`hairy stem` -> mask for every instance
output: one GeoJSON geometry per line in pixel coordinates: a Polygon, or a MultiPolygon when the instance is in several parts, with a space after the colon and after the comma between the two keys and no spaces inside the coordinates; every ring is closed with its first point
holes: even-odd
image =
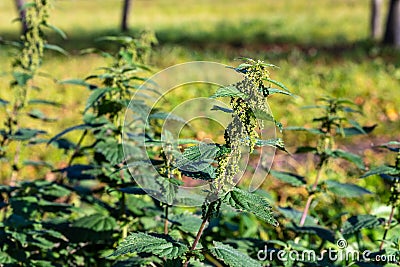
{"type": "Polygon", "coordinates": [[[383,237],[381,242],[380,247],[379,249],[382,250],[384,245],[387,234],[390,229],[390,226],[394,216],[395,208],[397,208],[393,205],[392,204],[391,212],[388,220],[385,226],[385,229],[383,237]]]}
{"type": "MultiPolygon", "coordinates": [[[[303,211],[303,212],[299,225],[300,227],[304,226],[312,201],[315,195],[313,194],[309,194],[306,205],[303,211]]],[[[317,175],[315,181],[312,186],[311,190],[312,192],[315,191],[318,185],[319,180],[322,173],[322,167],[324,163],[322,160],[320,165],[319,163],[317,175]]]]}
{"type": "MultiPolygon", "coordinates": [[[[201,225],[198,231],[195,239],[190,249],[190,252],[194,250],[195,250],[196,247],[202,235],[207,222],[210,218],[212,213],[213,207],[214,209],[215,202],[211,202],[213,203],[210,203],[207,209],[206,215],[204,217],[201,225]]],[[[190,259],[190,257],[189,256],[183,266],[183,267],[187,267],[190,259]]]]}

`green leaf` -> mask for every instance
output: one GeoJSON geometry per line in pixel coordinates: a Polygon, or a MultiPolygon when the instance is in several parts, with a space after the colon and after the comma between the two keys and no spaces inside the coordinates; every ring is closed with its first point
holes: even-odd
{"type": "Polygon", "coordinates": [[[288,229],[292,230],[297,233],[308,234],[314,234],[320,237],[321,239],[326,240],[332,243],[336,242],[335,241],[335,236],[333,232],[327,229],[323,228],[319,226],[304,226],[302,227],[295,226],[291,227],[288,227],[288,229]]]}
{"type": "Polygon", "coordinates": [[[154,119],[169,120],[173,120],[185,123],[187,122],[186,120],[178,116],[171,113],[159,112],[149,115],[149,119],[154,119]]]}
{"type": "Polygon", "coordinates": [[[27,114],[32,118],[39,119],[45,122],[57,121],[55,120],[57,119],[52,118],[48,118],[42,111],[35,109],[33,110],[32,110],[27,114]]]}
{"type": "Polygon", "coordinates": [[[19,86],[25,86],[30,79],[32,79],[32,76],[33,75],[22,72],[13,72],[12,74],[15,80],[19,86]]]}
{"type": "Polygon", "coordinates": [[[95,105],[97,101],[101,98],[108,92],[112,91],[114,89],[110,88],[96,88],[89,97],[86,104],[84,111],[85,114],[89,109],[95,105]]]}
{"type": "MultiPolygon", "coordinates": [[[[278,208],[279,212],[286,218],[297,224],[300,222],[302,216],[302,212],[291,208],[278,208]]],[[[309,215],[307,215],[306,220],[304,226],[318,226],[316,222],[317,220],[317,219],[309,215]]]]}
{"type": "Polygon", "coordinates": [[[278,223],[274,217],[272,212],[271,207],[267,200],[258,195],[253,193],[253,194],[240,189],[235,187],[232,191],[228,192],[224,198],[224,202],[236,209],[254,214],[259,218],[273,225],[274,226],[278,226],[278,223]]]}
{"type": "Polygon", "coordinates": [[[268,91],[268,95],[272,95],[277,93],[286,95],[291,96],[293,96],[293,94],[287,91],[282,90],[273,88],[266,88],[263,90],[267,90],[268,91]]]}
{"type": "Polygon", "coordinates": [[[32,105],[33,104],[41,104],[53,106],[58,107],[62,107],[62,104],[52,101],[50,101],[42,99],[32,99],[28,101],[28,104],[32,105]]]}
{"type": "Polygon", "coordinates": [[[278,171],[271,170],[270,173],[276,178],[286,183],[288,183],[292,185],[297,187],[304,186],[306,183],[304,177],[293,173],[278,171]]]}
{"type": "Polygon", "coordinates": [[[73,226],[92,230],[97,232],[108,231],[112,231],[117,227],[117,223],[115,219],[111,216],[98,213],[96,213],[91,215],[83,217],[77,220],[73,223],[73,226]]]}
{"type": "Polygon", "coordinates": [[[35,137],[40,134],[44,134],[47,132],[40,130],[24,128],[22,128],[20,129],[12,135],[11,134],[10,139],[21,141],[24,141],[29,140],[35,137]]]}
{"type": "Polygon", "coordinates": [[[142,233],[131,233],[117,248],[109,257],[114,256],[118,256],[133,252],[140,253],[149,253],[160,257],[164,257],[167,259],[172,259],[177,258],[184,255],[188,251],[188,247],[185,245],[176,241],[167,235],[153,235],[142,233]]]}
{"type": "Polygon", "coordinates": [[[387,174],[391,175],[395,175],[399,174],[399,172],[396,168],[384,165],[380,166],[368,171],[361,176],[361,178],[364,178],[373,175],[387,174]]]}
{"type": "Polygon", "coordinates": [[[313,134],[323,134],[325,133],[320,130],[315,128],[309,128],[293,126],[289,126],[291,127],[285,127],[284,130],[297,131],[306,131],[313,134]]]}
{"type": "Polygon", "coordinates": [[[227,265],[233,267],[245,266],[248,267],[261,267],[262,265],[257,261],[250,257],[246,254],[241,252],[242,251],[237,250],[230,246],[222,243],[220,242],[214,241],[213,244],[214,245],[210,250],[211,254],[212,254],[217,258],[222,261],[227,265]]]}
{"type": "Polygon", "coordinates": [[[97,85],[92,84],[88,83],[84,80],[80,79],[66,79],[68,80],[59,81],[59,84],[65,84],[78,85],[86,87],[89,89],[96,89],[97,87],[97,85]]]}
{"type": "Polygon", "coordinates": [[[393,152],[400,152],[400,142],[394,141],[390,141],[390,142],[379,145],[378,147],[382,147],[387,149],[393,152]],[[393,147],[393,146],[397,146],[398,147],[393,147]]]}
{"type": "Polygon", "coordinates": [[[263,110],[257,109],[256,109],[253,111],[256,118],[262,120],[271,121],[275,121],[273,116],[270,113],[263,110]]]}
{"type": "Polygon", "coordinates": [[[234,86],[225,86],[227,87],[222,87],[217,90],[210,98],[227,97],[235,97],[246,98],[247,96],[247,95],[241,92],[234,86]]]}
{"type": "Polygon", "coordinates": [[[187,233],[196,233],[199,229],[202,222],[201,218],[193,214],[186,212],[187,213],[182,213],[177,215],[173,215],[169,217],[169,221],[175,226],[181,230],[187,233]]]}
{"type": "Polygon", "coordinates": [[[285,147],[284,144],[283,140],[280,138],[273,138],[275,139],[261,140],[256,140],[256,146],[271,146],[279,149],[283,151],[288,152],[285,147]]]}
{"type": "Polygon", "coordinates": [[[332,152],[333,157],[337,158],[341,158],[346,160],[350,162],[355,164],[358,168],[363,169],[365,169],[365,166],[362,158],[359,156],[355,154],[338,149],[333,151],[332,152]]]}
{"type": "Polygon", "coordinates": [[[285,85],[278,81],[273,80],[273,79],[268,78],[264,79],[271,83],[285,90],[285,91],[290,92],[290,91],[285,85]]]}
{"type": "Polygon", "coordinates": [[[0,98],[0,106],[4,106],[8,104],[10,102],[3,99],[0,98]]]}
{"type": "Polygon", "coordinates": [[[359,186],[353,184],[345,183],[341,183],[331,180],[324,181],[328,187],[326,188],[339,197],[347,198],[360,197],[366,194],[371,194],[371,192],[359,186]]]}
{"type": "Polygon", "coordinates": [[[47,162],[43,161],[37,161],[29,160],[25,160],[24,162],[23,160],[23,165],[26,166],[42,167],[42,166],[50,168],[53,168],[53,165],[47,162]]]}
{"type": "Polygon", "coordinates": [[[363,175],[360,177],[363,178],[368,177],[368,176],[385,174],[392,175],[397,175],[400,173],[396,168],[384,165],[377,167],[367,172],[363,175]]]}
{"type": "Polygon", "coordinates": [[[356,135],[367,134],[371,132],[376,128],[377,124],[370,126],[364,126],[360,128],[356,127],[343,128],[343,133],[344,131],[345,136],[352,136],[356,135]]]}
{"type": "Polygon", "coordinates": [[[370,229],[375,228],[381,225],[385,222],[385,220],[372,215],[366,214],[368,215],[359,215],[350,217],[344,224],[342,230],[342,234],[347,235],[352,234],[358,232],[363,229],[370,229]]]}
{"type": "Polygon", "coordinates": [[[44,47],[46,49],[58,52],[66,56],[68,56],[68,52],[64,50],[64,49],[59,46],[50,44],[45,44],[44,47]]]}
{"type": "Polygon", "coordinates": [[[60,138],[62,136],[72,131],[77,130],[85,130],[94,128],[99,127],[105,124],[106,123],[101,122],[96,124],[97,123],[89,124],[87,123],[74,126],[68,128],[58,134],[52,138],[46,143],[49,144],[60,138]]]}
{"type": "Polygon", "coordinates": [[[213,110],[218,111],[222,111],[226,113],[231,113],[235,112],[231,109],[223,107],[216,105],[212,105],[214,106],[210,109],[213,110]]]}
{"type": "Polygon", "coordinates": [[[5,252],[0,250],[0,261],[2,264],[6,264],[5,266],[7,266],[7,264],[13,264],[17,264],[17,260],[15,259],[5,252]]]}
{"type": "Polygon", "coordinates": [[[296,151],[294,152],[297,153],[307,153],[311,152],[314,153],[318,152],[317,148],[316,147],[306,146],[300,146],[302,147],[297,147],[296,151]]]}
{"type": "Polygon", "coordinates": [[[111,142],[105,142],[103,141],[98,143],[95,147],[98,152],[104,155],[106,159],[111,163],[109,164],[115,165],[120,163],[124,160],[123,145],[113,141],[111,142]]]}
{"type": "Polygon", "coordinates": [[[66,35],[62,30],[55,26],[51,24],[47,23],[44,25],[51,29],[62,37],[63,39],[67,39],[67,36],[66,35]]]}

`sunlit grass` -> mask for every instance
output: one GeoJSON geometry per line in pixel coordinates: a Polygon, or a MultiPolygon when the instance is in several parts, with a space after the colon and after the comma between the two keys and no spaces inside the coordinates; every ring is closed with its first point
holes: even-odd
{"type": "MultiPolygon", "coordinates": [[[[385,138],[398,138],[400,103],[399,81],[400,75],[398,68],[399,56],[398,52],[384,50],[365,41],[368,35],[369,0],[337,0],[303,1],[290,0],[270,1],[263,0],[243,1],[233,0],[205,1],[191,0],[184,1],[170,0],[135,0],[130,21],[133,33],[146,29],[154,30],[161,44],[156,47],[151,61],[155,72],[171,65],[194,60],[207,60],[236,65],[235,57],[246,56],[263,59],[281,67],[272,71],[273,78],[286,84],[299,98],[273,97],[270,104],[275,115],[286,125],[301,125],[311,118],[312,114],[300,110],[301,106],[312,104],[317,97],[331,95],[349,98],[362,105],[365,115],[359,121],[371,125],[377,123],[376,135],[385,138]]],[[[78,54],[80,49],[96,46],[107,49],[114,47],[108,44],[93,42],[96,38],[109,34],[118,34],[122,1],[111,0],[54,1],[54,7],[51,13],[51,22],[66,32],[68,40],[50,33],[50,40],[65,48],[71,53],[68,57],[52,53],[46,56],[41,72],[50,74],[56,81],[72,78],[83,78],[96,71],[99,67],[107,65],[107,61],[99,56],[78,54]]],[[[32,97],[41,97],[62,103],[64,107],[45,109],[49,117],[56,117],[58,122],[39,125],[51,136],[71,125],[80,123],[86,99],[90,92],[81,87],[61,85],[51,79],[39,77],[34,82],[41,90],[33,93],[32,97]]],[[[18,40],[19,24],[10,22],[17,16],[12,1],[0,1],[0,38],[18,40]]],[[[6,74],[11,65],[10,48],[0,45],[0,98],[11,100],[12,96],[9,90],[10,75],[6,74]]],[[[42,147],[38,153],[45,159],[63,156],[50,153],[42,147]]],[[[298,136],[287,140],[289,148],[296,142],[304,141],[306,137],[298,136]]],[[[71,134],[74,140],[78,138],[78,134],[71,134]]]]}

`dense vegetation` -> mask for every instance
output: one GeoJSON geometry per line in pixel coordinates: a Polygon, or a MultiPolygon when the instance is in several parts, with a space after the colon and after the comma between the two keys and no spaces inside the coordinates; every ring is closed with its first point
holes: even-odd
{"type": "MultiPolygon", "coordinates": [[[[3,184],[0,188],[0,266],[366,266],[398,266],[400,259],[399,211],[400,199],[400,163],[398,70],[397,65],[398,52],[360,39],[365,35],[357,22],[364,7],[352,1],[321,1],[320,27],[303,26],[303,32],[292,32],[296,21],[280,22],[281,17],[262,16],[262,1],[232,6],[223,1],[214,6],[213,23],[188,27],[193,21],[206,19],[207,10],[199,9],[194,1],[186,3],[194,9],[182,13],[183,4],[167,10],[187,16],[187,29],[173,20],[162,27],[139,14],[137,28],[152,27],[156,32],[134,30],[129,37],[96,28],[87,38],[88,27],[71,34],[71,40],[63,45],[60,39],[67,37],[55,24],[68,32],[69,21],[50,19],[60,8],[71,9],[70,2],[55,2],[56,9],[52,10],[49,1],[37,0],[26,6],[28,30],[18,40],[6,29],[1,52],[3,76],[1,81],[0,178],[3,184]],[[166,102],[154,109],[144,100],[129,101],[137,91],[145,99],[152,97],[153,89],[139,86],[158,69],[191,59],[212,59],[230,64],[242,80],[222,87],[208,87],[188,92],[183,87],[167,98],[166,102]],[[228,125],[220,132],[214,124],[195,125],[176,139],[163,126],[170,121],[186,121],[177,116],[169,116],[170,109],[186,100],[204,96],[224,101],[227,107],[217,106],[213,110],[230,117],[228,125]],[[278,150],[271,173],[260,189],[249,193],[248,177],[264,146],[278,150]],[[181,207],[176,199],[181,185],[202,181],[207,187],[201,207],[181,207]],[[356,23],[347,22],[348,31],[334,33],[324,14],[334,7],[352,16],[356,23]],[[244,149],[252,155],[241,183],[235,187],[235,179],[244,149]],[[279,138],[263,139],[260,132],[267,124],[277,128],[279,138]],[[361,256],[335,259],[327,251],[350,253],[359,252],[361,256]],[[247,58],[230,61],[243,54],[265,59],[269,62],[247,58]],[[262,34],[264,25],[272,25],[269,34],[262,34]],[[226,13],[226,8],[233,13],[219,20],[218,14],[226,13]],[[134,119],[126,125],[126,110],[134,119]],[[302,253],[314,253],[317,257],[301,257],[302,253]],[[341,44],[332,45],[342,33],[341,44]],[[145,181],[148,188],[139,186],[137,181],[145,181]],[[156,188],[162,192],[161,196],[151,192],[156,188]],[[240,19],[242,13],[255,16],[240,19]],[[274,39],[279,45],[266,45],[274,39]],[[267,98],[275,116],[268,110],[267,98]],[[205,139],[218,140],[210,143],[205,139]]],[[[168,20],[165,3],[139,2],[139,7],[161,13],[159,20],[168,20]]],[[[287,15],[307,7],[304,0],[290,6],[287,1],[271,4],[270,12],[289,7],[287,15]]],[[[102,8],[112,10],[113,3],[106,1],[102,8]]]]}

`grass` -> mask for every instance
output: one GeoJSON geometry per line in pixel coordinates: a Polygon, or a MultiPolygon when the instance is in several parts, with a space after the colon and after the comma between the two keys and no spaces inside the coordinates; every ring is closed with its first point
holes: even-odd
{"type": "MultiPolygon", "coordinates": [[[[195,60],[206,60],[235,65],[234,58],[244,56],[263,59],[280,67],[272,72],[273,78],[283,82],[299,97],[291,99],[282,97],[273,99],[271,106],[274,113],[285,125],[302,125],[312,117],[311,113],[301,111],[301,106],[313,104],[315,99],[326,94],[352,99],[362,106],[366,116],[360,120],[366,124],[379,124],[373,137],[353,140],[357,143],[375,142],[377,136],[382,139],[397,139],[400,128],[399,52],[378,46],[368,40],[369,0],[337,0],[303,1],[287,0],[275,1],[255,0],[251,1],[225,0],[214,1],[134,0],[131,19],[131,35],[145,29],[154,30],[159,40],[152,59],[156,71],[175,64],[195,60]]],[[[107,63],[105,59],[92,55],[81,55],[78,50],[94,46],[104,49],[114,49],[109,43],[99,43],[94,40],[105,35],[118,34],[122,0],[82,0],[78,1],[63,0],[54,2],[54,8],[51,12],[51,22],[66,32],[69,39],[65,40],[49,32],[49,43],[56,43],[71,53],[68,57],[50,52],[43,65],[42,72],[48,73],[57,80],[85,77],[107,63]]],[[[44,96],[49,100],[63,102],[62,117],[59,109],[47,109],[48,116],[58,118],[57,123],[41,125],[51,136],[71,125],[79,123],[88,92],[79,87],[60,85],[47,78],[38,78],[35,82],[42,90],[33,93],[33,97],[44,96]]],[[[17,16],[12,1],[0,1],[0,38],[7,40],[18,40],[19,24],[10,22],[17,16]]],[[[12,48],[0,45],[0,98],[11,100],[9,89],[10,76],[5,73],[10,69],[12,48]]],[[[307,136],[292,137],[288,133],[287,140],[289,149],[297,143],[309,140],[307,136]]],[[[40,148],[37,157],[47,159],[54,157],[63,159],[63,155],[50,155],[45,148],[40,148]]]]}

